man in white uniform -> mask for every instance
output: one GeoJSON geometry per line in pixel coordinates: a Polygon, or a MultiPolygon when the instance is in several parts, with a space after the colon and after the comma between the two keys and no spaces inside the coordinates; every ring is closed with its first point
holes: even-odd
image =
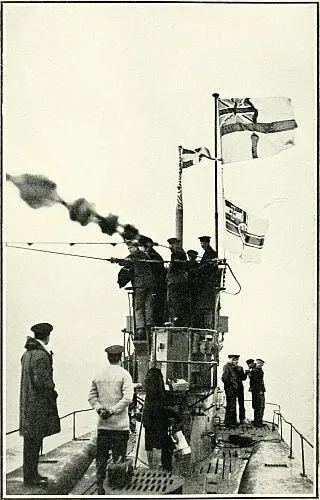
{"type": "Polygon", "coordinates": [[[120,457],[125,461],[129,434],[129,421],[128,408],[133,398],[134,390],[131,376],[128,371],[121,367],[121,359],[124,348],[120,345],[114,345],[104,349],[107,353],[109,364],[100,374],[94,377],[88,399],[90,404],[97,412],[99,416],[98,423],[97,448],[96,461],[97,474],[98,494],[101,495],[105,494],[103,483],[105,479],[107,462],[111,451],[113,459],[116,462],[120,457]]]}

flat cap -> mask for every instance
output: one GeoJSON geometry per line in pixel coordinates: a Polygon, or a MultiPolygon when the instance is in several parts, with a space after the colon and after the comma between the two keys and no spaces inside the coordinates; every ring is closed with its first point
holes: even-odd
{"type": "Polygon", "coordinates": [[[152,239],[149,237],[142,235],[141,235],[139,239],[139,241],[140,245],[144,245],[148,243],[152,244],[154,243],[152,239]]]}
{"type": "Polygon", "coordinates": [[[175,237],[171,237],[173,238],[169,238],[167,241],[169,244],[174,243],[180,243],[180,239],[179,239],[175,237]]]}
{"type": "Polygon", "coordinates": [[[31,329],[34,333],[38,335],[39,334],[45,336],[49,335],[52,331],[53,330],[53,326],[49,323],[44,322],[42,323],[38,323],[32,326],[31,329]]]}
{"type": "Polygon", "coordinates": [[[246,363],[249,364],[254,362],[254,359],[250,358],[246,360],[246,363]]]}
{"type": "Polygon", "coordinates": [[[240,355],[234,354],[229,354],[228,357],[230,358],[239,359],[240,357],[240,355]]]}
{"type": "Polygon", "coordinates": [[[124,352],[124,350],[123,346],[119,345],[113,345],[106,348],[105,347],[105,352],[107,352],[109,354],[120,354],[124,352]]]}
{"type": "Polygon", "coordinates": [[[198,254],[198,252],[192,249],[188,250],[187,253],[188,255],[192,255],[197,256],[198,254]]]}
{"type": "Polygon", "coordinates": [[[211,238],[210,236],[201,236],[198,238],[200,241],[201,242],[210,242],[211,238]]]}
{"type": "Polygon", "coordinates": [[[263,363],[265,363],[265,361],[260,358],[258,358],[255,360],[263,363]]]}

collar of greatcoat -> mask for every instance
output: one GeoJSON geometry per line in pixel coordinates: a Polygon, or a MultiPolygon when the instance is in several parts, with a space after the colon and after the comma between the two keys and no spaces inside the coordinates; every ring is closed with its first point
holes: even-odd
{"type": "Polygon", "coordinates": [[[37,339],[35,338],[36,341],[39,342],[46,352],[51,356],[51,351],[49,351],[46,345],[47,344],[43,344],[45,343],[39,339],[37,339]]]}

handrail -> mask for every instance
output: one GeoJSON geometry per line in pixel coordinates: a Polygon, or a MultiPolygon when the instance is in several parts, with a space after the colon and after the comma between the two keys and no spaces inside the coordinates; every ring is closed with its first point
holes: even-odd
{"type": "Polygon", "coordinates": [[[292,453],[293,435],[292,431],[294,430],[299,436],[300,438],[301,453],[302,471],[301,476],[303,477],[307,477],[307,475],[305,469],[305,461],[304,446],[304,442],[305,442],[314,450],[314,446],[292,423],[285,419],[280,410],[273,410],[275,415],[279,416],[278,417],[278,423],[280,420],[280,428],[281,432],[280,437],[281,435],[281,440],[283,440],[282,429],[282,423],[283,421],[289,425],[290,425],[290,452],[288,457],[289,459],[293,459],[294,457],[292,453]]]}
{"type": "MultiPolygon", "coordinates": [[[[59,418],[60,422],[63,419],[72,415],[73,417],[73,440],[74,440],[78,439],[76,437],[76,414],[93,410],[93,408],[86,408],[88,409],[75,410],[66,414],[59,418]]],[[[20,431],[20,428],[14,430],[7,432],[6,431],[6,436],[7,436],[20,431]]]]}

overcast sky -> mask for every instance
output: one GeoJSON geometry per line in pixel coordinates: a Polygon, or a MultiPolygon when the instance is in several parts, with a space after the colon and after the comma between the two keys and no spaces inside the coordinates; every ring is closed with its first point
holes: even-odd
{"type": "MultiPolygon", "coordinates": [[[[222,313],[229,316],[229,329],[220,359],[223,365],[229,351],[238,351],[242,363],[249,357],[264,357],[268,401],[280,402],[294,422],[312,419],[315,342],[316,194],[316,5],[145,4],[34,4],[4,4],[4,80],[3,84],[4,122],[4,167],[9,174],[40,173],[56,182],[60,196],[70,203],[81,196],[94,203],[100,214],[116,213],[121,221],[131,223],[160,243],[175,234],[175,210],[179,144],[189,149],[202,145],[213,149],[213,91],[223,97],[250,97],[287,96],[291,98],[298,126],[295,147],[271,158],[224,165],[223,171],[225,196],[270,221],[261,265],[245,264],[231,255],[225,255],[243,289],[239,295],[222,294],[222,313]]],[[[116,285],[118,267],[105,262],[7,248],[5,255],[6,290],[5,343],[9,394],[8,415],[13,427],[16,422],[20,358],[29,328],[36,321],[51,321],[55,326],[50,346],[55,351],[55,375],[62,408],[87,407],[87,395],[91,378],[104,362],[104,346],[121,341],[127,310],[127,296],[116,285]]],[[[69,219],[66,209],[61,206],[32,210],[19,197],[16,187],[8,183],[5,187],[5,241],[85,241],[100,242],[121,241],[120,236],[107,237],[94,223],[84,228],[69,219]]],[[[212,162],[204,159],[201,164],[183,171],[185,220],[184,247],[200,250],[197,238],[203,234],[213,234],[213,202],[214,180],[212,162]]],[[[126,255],[125,246],[37,246],[31,247],[105,257],[126,255]]],[[[169,258],[169,250],[159,249],[164,258],[169,258]]],[[[237,291],[230,278],[228,292],[237,291]]]]}

